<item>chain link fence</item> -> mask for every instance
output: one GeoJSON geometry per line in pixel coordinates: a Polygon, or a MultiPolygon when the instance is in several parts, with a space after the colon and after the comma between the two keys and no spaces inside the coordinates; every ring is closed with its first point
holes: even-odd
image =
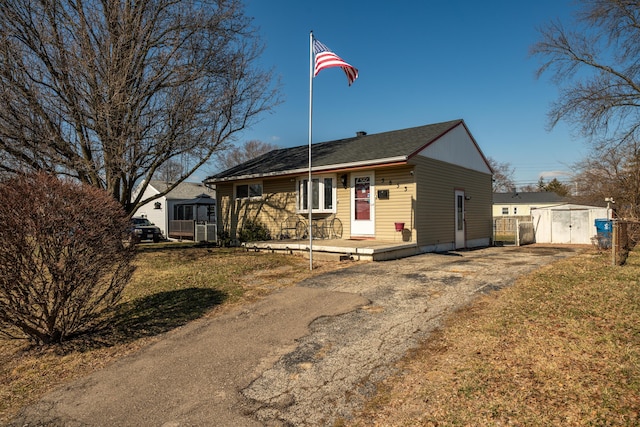
{"type": "Polygon", "coordinates": [[[637,245],[640,240],[640,221],[618,220],[612,220],[612,226],[611,246],[612,256],[612,265],[624,265],[630,251],[637,245]]]}

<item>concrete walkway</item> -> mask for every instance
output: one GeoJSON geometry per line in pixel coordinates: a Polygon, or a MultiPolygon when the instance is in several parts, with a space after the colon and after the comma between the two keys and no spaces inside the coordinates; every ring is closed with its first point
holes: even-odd
{"type": "Polygon", "coordinates": [[[167,334],[165,338],[134,355],[123,359],[112,366],[51,393],[35,405],[25,409],[11,425],[98,426],[330,426],[340,419],[346,420],[375,391],[375,383],[394,373],[394,364],[429,335],[447,315],[482,293],[512,284],[518,276],[555,260],[574,255],[575,248],[494,248],[445,254],[427,254],[389,262],[361,264],[307,280],[296,287],[284,289],[257,303],[244,306],[215,318],[200,320],[167,334]]]}

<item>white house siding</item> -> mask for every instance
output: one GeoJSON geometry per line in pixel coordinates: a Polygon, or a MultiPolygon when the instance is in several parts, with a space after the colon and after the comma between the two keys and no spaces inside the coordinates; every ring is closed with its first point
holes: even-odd
{"type": "Polygon", "coordinates": [[[490,174],[491,172],[477,145],[471,137],[464,126],[460,124],[423,149],[419,154],[421,156],[459,166],[467,169],[490,174]]]}
{"type": "MultiPolygon", "coordinates": [[[[192,199],[203,193],[214,196],[214,192],[199,183],[186,182],[181,184],[171,192],[164,196],[158,198],[141,206],[134,214],[134,216],[143,216],[160,228],[163,236],[167,237],[169,222],[174,219],[174,206],[187,200],[192,199]],[[160,209],[155,208],[156,202],[160,202],[160,209]],[[180,197],[175,198],[176,194],[180,197]]],[[[155,181],[151,181],[150,185],[147,186],[143,195],[143,200],[147,198],[152,197],[160,193],[154,186],[155,181]]],[[[207,206],[198,206],[197,218],[203,221],[207,219],[207,206]]],[[[215,217],[210,219],[215,222],[215,217]]],[[[163,182],[162,185],[167,185],[163,182]]]]}
{"type": "MultiPolygon", "coordinates": [[[[166,195],[141,206],[134,214],[134,216],[139,216],[147,218],[154,224],[159,227],[163,236],[168,237],[168,226],[167,209],[155,209],[155,202],[160,202],[162,207],[166,207],[166,195]]],[[[145,190],[143,196],[143,200],[154,196],[160,193],[156,189],[149,185],[145,190]]]]}

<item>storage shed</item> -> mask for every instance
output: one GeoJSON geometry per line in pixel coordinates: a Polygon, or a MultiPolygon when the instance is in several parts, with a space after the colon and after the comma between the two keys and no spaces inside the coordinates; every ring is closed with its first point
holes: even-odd
{"type": "Polygon", "coordinates": [[[608,218],[608,208],[583,205],[565,204],[556,206],[536,209],[532,209],[531,214],[535,236],[535,243],[576,244],[590,244],[592,239],[597,233],[594,220],[602,218],[608,218]]]}

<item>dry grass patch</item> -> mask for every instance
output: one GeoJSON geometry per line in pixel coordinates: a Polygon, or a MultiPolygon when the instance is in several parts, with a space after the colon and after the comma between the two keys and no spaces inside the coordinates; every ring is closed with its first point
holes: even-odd
{"type": "Polygon", "coordinates": [[[640,254],[633,251],[625,267],[610,267],[610,255],[591,252],[547,266],[519,280],[515,286],[477,300],[474,304],[452,316],[447,325],[400,365],[403,374],[380,385],[378,394],[352,425],[365,426],[522,425],[527,426],[570,425],[640,425],[640,254]]]}
{"type": "Polygon", "coordinates": [[[279,288],[292,285],[308,277],[349,265],[332,262],[314,262],[314,271],[309,271],[309,261],[300,257],[240,251],[236,249],[206,248],[178,245],[160,245],[146,246],[142,245],[136,261],[137,269],[117,308],[100,319],[98,331],[91,335],[81,336],[57,346],[34,348],[23,342],[0,340],[0,424],[9,420],[20,408],[33,402],[55,387],[104,367],[123,355],[129,354],[158,339],[161,334],[203,316],[211,316],[232,306],[255,300],[279,288]]]}

